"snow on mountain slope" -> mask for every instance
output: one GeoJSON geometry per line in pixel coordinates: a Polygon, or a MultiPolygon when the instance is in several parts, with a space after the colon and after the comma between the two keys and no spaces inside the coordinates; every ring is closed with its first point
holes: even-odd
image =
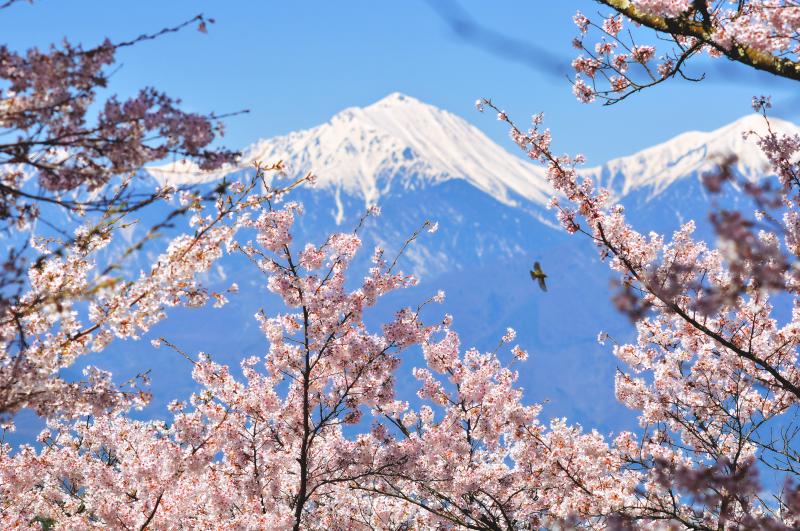
{"type": "MultiPolygon", "coordinates": [[[[621,198],[635,191],[646,189],[651,197],[656,197],[678,180],[691,176],[697,176],[711,169],[728,155],[734,155],[738,158],[734,168],[741,176],[754,181],[769,172],[769,163],[753,137],[745,138],[744,133],[751,131],[763,135],[768,130],[763,116],[752,114],[711,132],[692,131],[681,134],[665,142],[641,151],[633,155],[611,160],[603,165],[581,171],[583,175],[591,176],[595,181],[615,191],[621,198]]],[[[773,131],[785,134],[800,134],[800,127],[789,122],[771,117],[770,122],[773,131]]]]}
{"type": "MultiPolygon", "coordinates": [[[[464,179],[504,204],[515,205],[522,199],[541,205],[547,204],[551,191],[543,170],[508,153],[476,128],[457,116],[399,93],[394,93],[367,107],[346,109],[333,117],[329,122],[314,128],[256,142],[245,150],[240,167],[249,167],[252,162],[283,160],[288,163],[291,175],[300,175],[312,170],[317,176],[319,187],[329,188],[362,198],[368,205],[377,202],[380,197],[400,188],[417,189],[452,179],[464,179]]],[[[199,181],[192,168],[178,163],[149,170],[161,182],[179,183],[199,181]]],[[[204,182],[220,177],[218,172],[200,177],[204,182]]]]}
{"type": "MultiPolygon", "coordinates": [[[[205,174],[185,161],[147,169],[159,182],[174,184],[207,182],[219,179],[222,175],[250,167],[254,161],[271,162],[282,160],[288,164],[290,176],[298,177],[310,171],[318,176],[319,186],[332,192],[342,216],[342,196],[357,198],[367,204],[373,204],[392,194],[429,187],[453,179],[462,179],[505,205],[519,206],[545,223],[550,222],[540,209],[548,202],[552,191],[542,168],[508,152],[460,117],[400,93],[394,93],[365,108],[349,108],[335,115],[329,122],[313,128],[259,141],[246,148],[239,166],[205,174]]],[[[613,190],[619,199],[636,191],[653,198],[681,179],[699,175],[731,153],[737,156],[736,170],[744,177],[755,179],[763,175],[768,167],[766,159],[753,138],[743,138],[745,131],[765,132],[766,124],[760,115],[749,115],[712,132],[688,132],[632,155],[612,160],[600,166],[582,169],[580,173],[613,190]]],[[[783,133],[800,133],[800,127],[780,119],[771,119],[773,129],[783,133]]]]}

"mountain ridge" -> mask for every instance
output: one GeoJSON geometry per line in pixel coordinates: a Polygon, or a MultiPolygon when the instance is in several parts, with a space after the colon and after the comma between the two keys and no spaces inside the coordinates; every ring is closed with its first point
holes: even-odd
{"type": "MultiPolygon", "coordinates": [[[[395,92],[368,106],[344,109],[319,126],[257,141],[244,149],[241,164],[214,172],[200,172],[190,163],[179,161],[147,169],[161,185],[209,182],[251,166],[253,162],[282,160],[288,164],[290,176],[300,176],[310,171],[318,175],[318,186],[333,193],[339,206],[337,218],[342,220],[341,195],[361,198],[366,206],[394,194],[436,185],[451,179],[462,179],[506,205],[522,208],[546,224],[552,224],[542,212],[553,193],[543,168],[509,152],[461,117],[403,94],[395,92]]],[[[612,190],[618,200],[641,189],[647,191],[648,199],[656,196],[683,178],[702,175],[730,153],[739,157],[734,166],[738,173],[748,179],[756,179],[768,170],[767,160],[753,139],[742,138],[745,131],[766,131],[766,122],[759,115],[751,114],[712,131],[689,131],[630,155],[612,159],[600,165],[578,169],[579,173],[612,190]]],[[[771,128],[782,133],[800,134],[800,126],[778,119],[770,119],[771,128]]]]}
{"type": "MultiPolygon", "coordinates": [[[[627,156],[613,159],[601,165],[581,170],[581,174],[592,178],[615,191],[620,199],[634,191],[649,187],[652,193],[650,197],[657,195],[676,182],[686,177],[697,176],[712,169],[728,155],[734,155],[738,158],[732,167],[738,174],[751,181],[770,174],[770,168],[766,157],[756,143],[754,138],[745,138],[744,134],[750,131],[763,134],[767,131],[764,118],[756,114],[750,114],[712,131],[687,131],[668,140],[627,156]]],[[[786,134],[800,134],[800,127],[787,121],[770,117],[770,127],[776,132],[786,134]]]]}

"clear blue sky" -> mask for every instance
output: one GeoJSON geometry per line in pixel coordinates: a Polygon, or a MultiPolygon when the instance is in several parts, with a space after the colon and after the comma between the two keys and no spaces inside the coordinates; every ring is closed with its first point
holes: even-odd
{"type": "MultiPolygon", "coordinates": [[[[559,150],[586,153],[591,164],[634,152],[686,130],[717,128],[747,113],[752,94],[773,94],[777,115],[800,122],[800,105],[793,84],[718,60],[709,72],[710,79],[700,85],[676,81],[613,107],[587,106],[575,102],[566,79],[503,55],[499,55],[458,37],[444,19],[425,1],[240,1],[139,0],[135,1],[38,0],[32,5],[23,2],[0,13],[1,40],[17,50],[66,38],[93,45],[106,35],[117,41],[177,23],[200,12],[217,20],[207,36],[191,29],[125,50],[120,56],[123,66],[114,76],[111,87],[124,95],[143,85],[153,85],[183,99],[187,109],[223,112],[247,108],[251,114],[228,120],[227,144],[237,149],[257,139],[319,124],[345,107],[366,105],[393,91],[400,91],[464,116],[508,148],[504,129],[491,118],[477,114],[472,106],[477,96],[491,97],[522,122],[533,112],[545,111],[559,150]]],[[[459,4],[481,25],[563,58],[565,70],[573,53],[570,42],[576,32],[570,19],[576,9],[595,13],[600,6],[589,0],[479,2],[464,0],[459,4]]]]}

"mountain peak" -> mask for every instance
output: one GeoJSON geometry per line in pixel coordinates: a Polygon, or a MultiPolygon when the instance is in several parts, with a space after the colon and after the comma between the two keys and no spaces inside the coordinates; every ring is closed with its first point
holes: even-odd
{"type": "Polygon", "coordinates": [[[398,114],[414,112],[425,108],[436,109],[436,108],[417,99],[399,92],[394,92],[364,107],[348,107],[337,113],[331,118],[330,122],[343,121],[350,121],[363,114],[363,113],[372,114],[384,112],[398,114]]]}
{"type": "Polygon", "coordinates": [[[393,92],[367,107],[378,106],[400,106],[410,104],[424,104],[420,100],[399,92],[393,92]]]}
{"type": "Polygon", "coordinates": [[[312,170],[317,176],[320,187],[362,198],[366,204],[372,204],[391,191],[420,188],[451,179],[463,179],[505,204],[512,205],[529,202],[544,206],[551,195],[551,189],[542,169],[507,152],[462,118],[399,92],[395,92],[363,108],[355,107],[345,109],[320,126],[257,142],[245,149],[239,167],[203,174],[193,164],[181,162],[149,168],[150,173],[161,183],[210,182],[241,168],[250,167],[254,161],[286,161],[292,176],[300,176],[312,170]]]}
{"type": "MultiPolygon", "coordinates": [[[[754,181],[770,173],[770,166],[766,157],[753,138],[749,138],[747,134],[751,132],[762,135],[767,133],[767,123],[762,115],[750,114],[712,131],[689,131],[678,135],[666,141],[629,156],[614,159],[600,166],[583,170],[582,174],[592,177],[595,181],[613,190],[621,197],[641,188],[648,189],[650,197],[655,197],[675,182],[688,176],[698,176],[712,169],[724,159],[731,155],[737,157],[733,167],[737,173],[747,179],[754,181]]],[[[769,118],[769,127],[778,134],[800,134],[800,127],[785,120],[769,118]]]]}
{"type": "MultiPolygon", "coordinates": [[[[715,132],[720,132],[731,129],[736,130],[754,130],[758,132],[764,130],[766,125],[764,117],[756,112],[745,115],[731,123],[716,130],[715,132]]],[[[793,130],[795,131],[799,128],[790,122],[776,117],[769,117],[769,121],[773,129],[789,131],[793,130]]]]}
{"type": "Polygon", "coordinates": [[[290,163],[292,175],[300,175],[312,170],[317,175],[320,186],[360,197],[367,203],[374,203],[391,191],[420,188],[451,179],[463,179],[505,204],[516,205],[522,200],[544,205],[550,197],[550,188],[541,169],[510,154],[462,118],[404,94],[393,93],[364,108],[354,107],[343,110],[326,123],[311,129],[257,142],[245,150],[244,163],[282,159],[290,163]]]}

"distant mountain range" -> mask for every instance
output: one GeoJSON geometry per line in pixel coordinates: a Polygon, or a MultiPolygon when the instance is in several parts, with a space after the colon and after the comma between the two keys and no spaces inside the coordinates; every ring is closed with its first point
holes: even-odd
{"type": "MultiPolygon", "coordinates": [[[[306,212],[299,221],[297,242],[318,241],[331,231],[352,229],[367,205],[380,204],[384,213],[365,227],[365,261],[373,244],[392,252],[428,218],[439,221],[439,231],[415,241],[402,267],[421,275],[422,283],[412,290],[393,296],[377,310],[375,323],[402,305],[416,304],[442,287],[448,295],[444,307],[430,310],[430,319],[438,319],[444,311],[453,314],[464,345],[493,350],[508,325],[518,330],[518,342],[531,352],[531,360],[520,366],[521,382],[531,400],[550,402],[543,415],[562,416],[608,431],[632,425],[632,414],[614,401],[613,384],[616,361],[609,348],[596,344],[597,333],[604,329],[620,342],[634,337],[632,326],[609,304],[609,271],[586,238],[570,236],[556,226],[554,215],[545,208],[552,192],[542,168],[500,147],[460,117],[396,92],[367,107],[346,109],[321,126],[254,143],[245,149],[241,167],[203,174],[184,162],[148,169],[160,183],[210,183],[226,174],[244,171],[252,161],[286,161],[291,177],[313,171],[319,178],[317,187],[293,192],[293,198],[304,202],[306,212]],[[548,275],[549,291],[543,294],[527,274],[534,259],[539,260],[548,275]]],[[[627,207],[629,216],[644,228],[670,231],[686,218],[705,219],[709,203],[698,176],[726,154],[737,155],[736,171],[752,180],[763,175],[768,163],[756,145],[742,136],[746,130],[764,130],[763,118],[748,116],[713,132],[688,132],[644,151],[580,171],[612,189],[627,207]]],[[[201,350],[235,366],[244,355],[261,354],[267,349],[252,317],[261,306],[268,310],[276,303],[263,287],[263,277],[250,270],[244,260],[225,258],[221,276],[234,277],[243,290],[225,310],[179,310],[151,335],[164,335],[189,352],[201,350]]],[[[190,371],[181,358],[143,343],[123,343],[104,356],[120,378],[143,368],[153,368],[154,407],[144,415],[162,415],[165,402],[191,392],[190,371]]],[[[412,400],[416,385],[406,371],[401,380],[405,397],[412,400]]],[[[800,126],[774,119],[771,126],[782,131],[800,133],[800,126]]],[[[409,364],[420,361],[417,354],[409,353],[409,364]]],[[[727,194],[725,201],[736,201],[736,194],[727,194]]]]}
{"type": "MultiPolygon", "coordinates": [[[[320,187],[336,195],[360,198],[367,204],[379,203],[398,192],[429,188],[454,179],[463,180],[503,204],[525,208],[544,206],[553,194],[541,167],[512,154],[496,144],[478,129],[456,115],[400,93],[394,93],[367,107],[345,109],[320,126],[269,139],[262,139],[245,148],[241,167],[249,167],[253,161],[287,160],[293,177],[312,171],[319,176],[320,187]]],[[[737,155],[736,172],[750,179],[760,178],[768,167],[766,158],[752,139],[745,139],[743,134],[748,131],[764,132],[767,128],[761,115],[752,114],[711,132],[688,131],[665,142],[631,155],[611,160],[600,166],[581,169],[582,173],[614,191],[619,198],[644,191],[651,200],[675,183],[698,175],[729,154],[737,155]]],[[[201,174],[184,161],[148,169],[159,182],[182,183],[212,181],[236,169],[201,174]]],[[[779,132],[800,133],[800,127],[779,119],[771,119],[772,128],[779,132]]]]}

